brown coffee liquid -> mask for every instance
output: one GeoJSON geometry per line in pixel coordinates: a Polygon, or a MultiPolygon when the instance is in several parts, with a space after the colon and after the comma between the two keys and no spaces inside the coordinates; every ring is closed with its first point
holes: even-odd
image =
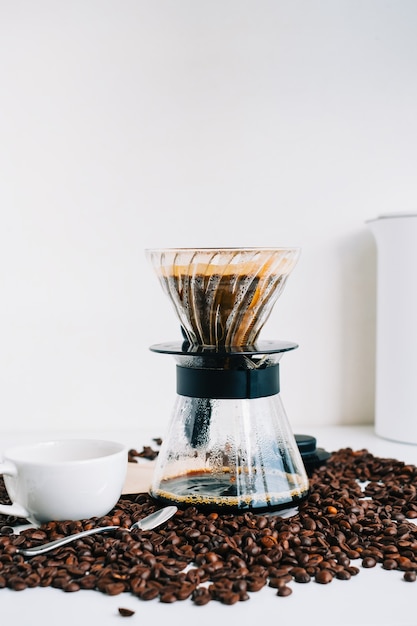
{"type": "Polygon", "coordinates": [[[265,477],[264,483],[268,485],[269,492],[265,493],[255,493],[238,494],[238,487],[233,475],[227,471],[217,476],[205,471],[188,474],[161,481],[160,486],[151,495],[167,504],[176,504],[180,506],[195,506],[201,509],[231,511],[252,510],[258,512],[271,511],[291,507],[306,497],[308,493],[308,486],[303,489],[299,487],[290,487],[300,481],[297,475],[289,476],[281,472],[268,473],[265,477]]]}
{"type": "Polygon", "coordinates": [[[173,300],[177,310],[188,318],[187,328],[191,328],[198,345],[215,346],[242,346],[254,343],[258,333],[255,327],[258,322],[264,308],[268,306],[270,299],[276,297],[279,291],[279,284],[284,281],[287,275],[268,274],[265,279],[258,275],[225,273],[193,273],[177,269],[177,273],[162,277],[162,283],[165,290],[173,300]],[[177,299],[172,294],[177,294],[177,299]]]}

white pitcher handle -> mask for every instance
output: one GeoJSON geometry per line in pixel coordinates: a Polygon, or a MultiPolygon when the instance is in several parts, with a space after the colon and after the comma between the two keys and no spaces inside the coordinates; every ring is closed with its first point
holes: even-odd
{"type": "MultiPolygon", "coordinates": [[[[0,504],[0,513],[26,519],[29,515],[29,513],[24,507],[17,503],[14,503],[10,505],[0,504]]],[[[16,466],[12,463],[8,461],[2,461],[0,464],[0,475],[17,476],[17,470],[16,466]]]]}

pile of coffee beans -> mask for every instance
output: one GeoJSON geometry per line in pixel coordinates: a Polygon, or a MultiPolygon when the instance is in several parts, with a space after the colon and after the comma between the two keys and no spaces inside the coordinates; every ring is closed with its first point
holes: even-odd
{"type": "Polygon", "coordinates": [[[21,590],[31,587],[55,587],[67,592],[89,589],[111,595],[126,592],[144,601],[155,599],[165,603],[188,600],[200,606],[214,600],[229,605],[250,599],[250,595],[261,590],[282,597],[289,596],[297,585],[311,582],[327,586],[335,580],[348,581],[364,568],[378,567],[395,572],[408,582],[416,581],[417,565],[417,525],[411,521],[417,519],[417,467],[393,459],[379,458],[364,450],[355,451],[345,448],[333,453],[327,463],[311,473],[309,497],[300,504],[295,515],[287,518],[276,515],[259,515],[248,512],[233,514],[212,512],[204,513],[191,506],[180,510],[166,524],[152,531],[126,531],[132,523],[160,506],[146,494],[122,497],[109,516],[78,522],[55,522],[14,534],[12,526],[4,525],[0,531],[0,587],[21,590]],[[19,546],[34,546],[77,531],[107,524],[120,525],[119,531],[84,538],[43,555],[27,558],[18,553],[19,546]]]}

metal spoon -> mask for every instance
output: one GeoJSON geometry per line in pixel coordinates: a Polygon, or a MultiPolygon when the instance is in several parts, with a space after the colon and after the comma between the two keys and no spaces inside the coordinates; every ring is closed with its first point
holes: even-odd
{"type": "Polygon", "coordinates": [[[42,545],[26,549],[18,548],[17,553],[27,556],[36,556],[47,552],[53,549],[69,543],[78,539],[94,534],[121,529],[131,531],[135,529],[146,530],[150,530],[162,524],[172,517],[178,510],[176,506],[167,506],[151,514],[136,522],[129,528],[125,528],[118,526],[109,526],[97,527],[61,538],[42,545]]]}

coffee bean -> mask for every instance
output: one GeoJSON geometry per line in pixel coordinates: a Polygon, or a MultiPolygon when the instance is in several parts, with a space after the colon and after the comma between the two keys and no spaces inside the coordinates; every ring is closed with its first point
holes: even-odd
{"type": "Polygon", "coordinates": [[[81,589],[91,589],[89,590],[95,589],[96,585],[96,577],[93,575],[87,575],[78,579],[78,583],[81,589]]]}
{"type": "Polygon", "coordinates": [[[303,519],[303,525],[305,529],[314,531],[316,528],[316,523],[313,518],[309,517],[307,517],[303,519]]]}
{"type": "Polygon", "coordinates": [[[320,564],[323,560],[323,556],[319,554],[311,554],[310,556],[309,554],[308,564],[310,567],[314,567],[320,564]]]}
{"type": "Polygon", "coordinates": [[[307,571],[303,568],[294,568],[291,570],[291,574],[296,582],[301,583],[306,583],[310,582],[311,578],[307,571]]]}
{"type": "Polygon", "coordinates": [[[199,606],[202,606],[206,604],[211,601],[211,596],[207,588],[202,587],[195,590],[192,595],[192,598],[195,604],[199,606]]]}
{"type": "Polygon", "coordinates": [[[248,580],[248,591],[255,592],[259,591],[261,589],[265,586],[266,582],[266,578],[265,578],[258,576],[248,580]]]}
{"type": "Polygon", "coordinates": [[[76,581],[71,581],[63,587],[63,590],[66,592],[75,592],[80,590],[81,589],[80,585],[75,582],[76,581]]]}
{"type": "Polygon", "coordinates": [[[16,576],[13,576],[9,579],[8,584],[9,588],[16,591],[20,591],[26,589],[27,587],[25,580],[20,577],[16,576]]]}
{"type": "Polygon", "coordinates": [[[160,601],[164,603],[172,603],[176,601],[177,599],[175,594],[171,592],[165,592],[160,594],[160,601]]]}
{"type": "Polygon", "coordinates": [[[101,590],[108,595],[117,595],[124,592],[125,590],[125,586],[123,583],[111,582],[108,583],[102,586],[101,590]]]}
{"type": "Polygon", "coordinates": [[[277,595],[281,597],[286,597],[292,594],[292,589],[289,587],[285,585],[283,586],[281,586],[278,588],[277,595]]]}
{"type": "Polygon", "coordinates": [[[219,598],[220,602],[226,605],[232,605],[240,601],[240,595],[237,593],[229,591],[227,591],[223,593],[218,595],[218,600],[219,598]]]}
{"type": "Polygon", "coordinates": [[[417,571],[406,571],[403,576],[403,579],[408,582],[415,582],[417,577],[416,572],[417,571]]]}
{"type": "Polygon", "coordinates": [[[119,614],[124,617],[129,617],[134,615],[135,613],[136,612],[132,610],[127,608],[119,607],[118,610],[119,614]]]}
{"type": "Polygon", "coordinates": [[[180,588],[176,591],[175,595],[177,600],[181,600],[181,601],[185,600],[190,597],[195,589],[195,585],[194,585],[190,583],[183,583],[180,588]]]}
{"type": "Polygon", "coordinates": [[[25,582],[28,587],[36,587],[40,585],[41,578],[40,577],[36,572],[32,572],[24,578],[25,582]]]}
{"type": "Polygon", "coordinates": [[[152,600],[158,597],[159,595],[159,591],[157,588],[147,587],[139,594],[139,596],[142,600],[146,600],[147,601],[152,600]]]}
{"type": "Polygon", "coordinates": [[[330,583],[333,579],[333,576],[331,572],[327,569],[323,569],[318,571],[315,577],[316,582],[320,583],[321,584],[326,584],[330,583]]]}

